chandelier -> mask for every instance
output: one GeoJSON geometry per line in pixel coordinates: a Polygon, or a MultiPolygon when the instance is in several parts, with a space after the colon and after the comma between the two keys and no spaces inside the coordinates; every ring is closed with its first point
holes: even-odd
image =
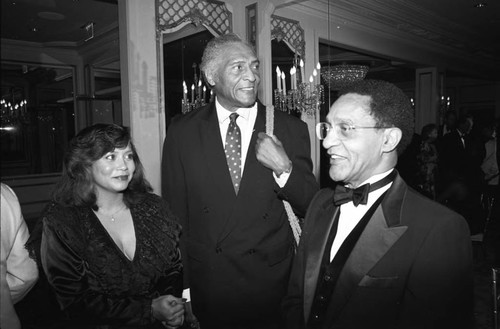
{"type": "Polygon", "coordinates": [[[340,65],[329,66],[321,70],[321,76],[323,80],[330,90],[339,90],[357,81],[363,80],[368,72],[369,67],[365,65],[339,64],[340,65]]]}
{"type": "Polygon", "coordinates": [[[21,99],[18,101],[15,100],[16,95],[13,88],[11,88],[11,93],[10,97],[6,98],[2,98],[0,101],[1,112],[0,119],[0,130],[5,131],[13,130],[17,124],[26,120],[28,116],[27,109],[27,99],[21,99]]]}
{"type": "Polygon", "coordinates": [[[277,89],[274,90],[274,106],[279,110],[290,113],[293,112],[314,116],[319,107],[324,101],[324,89],[320,82],[320,75],[321,67],[318,62],[308,81],[305,79],[304,64],[302,58],[298,64],[295,57],[293,66],[290,72],[290,89],[286,91],[286,77],[285,73],[280,71],[279,67],[276,68],[277,89]]]}
{"type": "MultiPolygon", "coordinates": [[[[188,90],[187,85],[185,81],[183,81],[183,98],[181,103],[182,105],[182,113],[184,114],[207,104],[207,88],[202,84],[201,71],[199,78],[196,70],[198,65],[194,62],[192,66],[194,71],[193,83],[191,86],[191,90],[190,99],[188,96],[188,90]]],[[[213,93],[210,89],[210,102],[213,98],[213,93]]]]}

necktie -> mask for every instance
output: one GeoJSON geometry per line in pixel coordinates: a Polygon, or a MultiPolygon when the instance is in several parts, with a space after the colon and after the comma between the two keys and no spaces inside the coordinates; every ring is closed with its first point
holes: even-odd
{"type": "Polygon", "coordinates": [[[235,191],[236,195],[238,192],[241,179],[241,135],[240,130],[236,122],[238,115],[237,113],[232,113],[230,116],[230,121],[227,132],[225,143],[225,150],[228,167],[235,191]]]}
{"type": "Polygon", "coordinates": [[[334,195],[334,199],[333,201],[336,206],[352,201],[356,207],[360,204],[367,204],[368,198],[368,194],[388,184],[393,181],[397,173],[394,169],[390,174],[378,181],[372,184],[367,183],[355,189],[352,189],[339,184],[335,187],[334,195]]]}

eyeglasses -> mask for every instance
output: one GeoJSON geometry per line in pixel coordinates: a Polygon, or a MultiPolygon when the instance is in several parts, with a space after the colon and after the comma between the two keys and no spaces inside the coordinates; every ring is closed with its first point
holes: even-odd
{"type": "Polygon", "coordinates": [[[316,134],[319,140],[324,140],[327,136],[330,131],[331,131],[333,127],[339,139],[346,139],[351,138],[353,134],[356,129],[380,129],[391,128],[389,127],[377,127],[357,126],[353,125],[343,122],[334,124],[333,126],[327,122],[321,122],[316,124],[316,134]]]}

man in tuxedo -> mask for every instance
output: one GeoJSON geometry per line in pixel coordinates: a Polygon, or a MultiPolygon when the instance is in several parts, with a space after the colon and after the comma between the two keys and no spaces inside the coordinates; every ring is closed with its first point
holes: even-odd
{"type": "Polygon", "coordinates": [[[307,212],[302,237],[292,271],[288,294],[283,303],[288,328],[469,328],[472,311],[472,252],[467,224],[461,216],[408,187],[395,169],[397,155],[409,144],[413,131],[413,111],[405,94],[393,84],[376,80],[363,80],[346,88],[331,107],[325,122],[317,125],[317,133],[330,157],[330,177],[339,184],[333,189],[322,189],[314,198],[307,212]]]}
{"type": "Polygon", "coordinates": [[[279,111],[274,112],[274,136],[266,135],[266,109],[257,99],[257,91],[260,80],[259,62],[253,49],[233,33],[211,39],[203,54],[201,66],[205,80],[215,92],[215,102],[177,118],[169,126],[164,147],[162,163],[163,176],[162,191],[182,225],[181,247],[185,276],[186,296],[192,300],[193,311],[203,329],[273,328],[282,329],[284,325],[280,310],[280,304],[286,292],[295,247],[295,243],[282,200],[288,201],[298,216],[304,216],[310,201],[319,188],[312,171],[309,134],[306,124],[299,119],[279,111]]]}

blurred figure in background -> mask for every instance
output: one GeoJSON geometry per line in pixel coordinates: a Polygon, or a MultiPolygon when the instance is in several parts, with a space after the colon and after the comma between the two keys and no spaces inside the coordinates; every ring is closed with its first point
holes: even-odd
{"type": "Polygon", "coordinates": [[[457,116],[456,112],[452,110],[448,110],[445,114],[444,122],[439,128],[438,133],[438,137],[440,138],[449,133],[456,130],[457,124],[457,116]]]}
{"type": "Polygon", "coordinates": [[[421,137],[421,141],[418,154],[417,155],[417,164],[418,168],[417,173],[417,186],[420,192],[432,199],[436,199],[436,181],[438,173],[438,152],[435,144],[438,134],[438,129],[436,124],[427,124],[422,128],[421,137]]]}
{"type": "Polygon", "coordinates": [[[484,144],[470,134],[473,126],[473,118],[469,115],[463,115],[459,119],[455,130],[445,135],[438,144],[438,150],[440,158],[439,164],[440,178],[440,187],[437,200],[451,208],[464,216],[468,222],[471,233],[475,234],[483,230],[485,216],[480,202],[480,198],[483,185],[483,173],[481,169],[481,164],[484,158],[484,144]]]}

